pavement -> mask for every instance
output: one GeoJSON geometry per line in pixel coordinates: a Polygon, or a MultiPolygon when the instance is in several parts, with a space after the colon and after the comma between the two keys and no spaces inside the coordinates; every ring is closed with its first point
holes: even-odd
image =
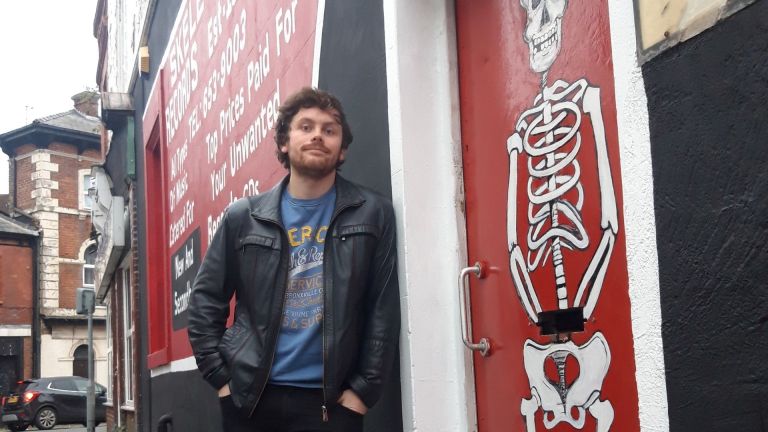
{"type": "MultiPolygon", "coordinates": [[[[60,430],[64,430],[68,432],[87,432],[87,429],[81,425],[56,425],[52,430],[56,431],[60,430]]],[[[105,424],[101,424],[95,428],[95,432],[107,432],[107,428],[105,424]]],[[[38,431],[38,429],[31,425],[26,431],[38,431]]],[[[0,427],[0,431],[5,432],[9,430],[4,427],[0,427]]]]}

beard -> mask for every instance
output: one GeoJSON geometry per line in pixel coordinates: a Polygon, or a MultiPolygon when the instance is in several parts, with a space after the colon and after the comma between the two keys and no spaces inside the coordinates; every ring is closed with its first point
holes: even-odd
{"type": "Polygon", "coordinates": [[[341,157],[341,151],[335,157],[325,158],[319,158],[307,157],[302,153],[297,156],[299,157],[289,158],[290,171],[301,176],[317,180],[325,178],[336,170],[339,165],[341,157]]]}

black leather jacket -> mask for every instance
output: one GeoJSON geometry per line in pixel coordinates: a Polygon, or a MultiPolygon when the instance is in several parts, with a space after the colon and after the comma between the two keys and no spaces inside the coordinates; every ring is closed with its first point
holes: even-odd
{"type": "MultiPolygon", "coordinates": [[[[287,281],[290,248],[280,214],[281,194],[287,182],[287,178],[266,193],[236,201],[228,208],[209,246],[196,278],[190,298],[188,332],[198,367],[207,381],[217,390],[229,382],[233,401],[247,416],[252,413],[268,380],[279,333],[287,281]],[[236,297],[234,324],[226,329],[232,295],[236,297]]],[[[399,334],[400,319],[396,261],[395,219],[391,204],[376,194],[337,176],[335,207],[326,238],[324,254],[323,383],[325,406],[334,406],[343,389],[351,388],[369,408],[379,399],[384,380],[393,365],[399,334]]]]}

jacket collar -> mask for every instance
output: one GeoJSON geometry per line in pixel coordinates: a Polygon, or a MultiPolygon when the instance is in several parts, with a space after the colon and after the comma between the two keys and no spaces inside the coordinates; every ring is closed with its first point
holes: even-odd
{"type": "MultiPolygon", "coordinates": [[[[281,222],[280,209],[281,196],[290,178],[290,174],[285,176],[282,180],[271,189],[263,194],[259,195],[260,198],[252,208],[251,214],[258,219],[264,219],[279,223],[281,222]]],[[[336,201],[334,211],[334,216],[341,209],[346,207],[359,205],[365,202],[361,192],[355,184],[345,179],[337,173],[335,182],[336,190],[336,201]]]]}

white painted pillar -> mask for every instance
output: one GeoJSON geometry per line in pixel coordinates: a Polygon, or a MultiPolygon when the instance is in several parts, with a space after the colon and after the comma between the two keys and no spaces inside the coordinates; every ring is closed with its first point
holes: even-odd
{"type": "Polygon", "coordinates": [[[637,51],[633,2],[625,0],[609,0],[612,51],[614,66],[615,89],[623,191],[625,229],[627,248],[627,261],[639,405],[641,431],[669,431],[669,424],[662,338],[658,262],[656,239],[650,140],[646,95],[641,70],[637,62],[637,51]]]}
{"type": "Polygon", "coordinates": [[[404,431],[476,431],[473,378],[470,357],[461,343],[457,287],[459,269],[466,265],[466,250],[460,139],[456,44],[453,2],[449,0],[393,0],[384,2],[392,187],[393,201],[398,223],[399,271],[402,315],[401,369],[404,431]]]}

